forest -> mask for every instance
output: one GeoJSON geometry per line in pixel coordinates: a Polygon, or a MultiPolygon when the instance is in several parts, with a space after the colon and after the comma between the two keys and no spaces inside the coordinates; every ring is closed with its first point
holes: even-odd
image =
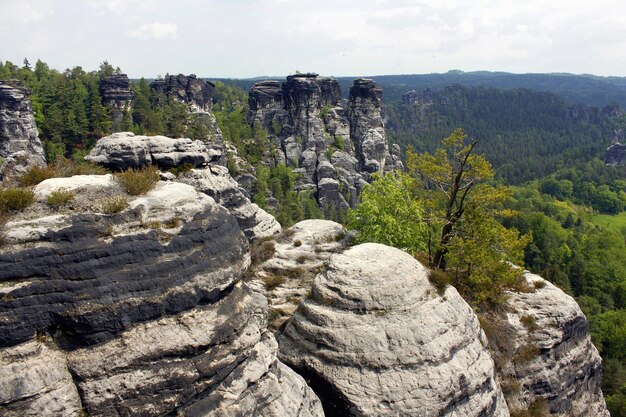
{"type": "MultiPolygon", "coordinates": [[[[572,106],[568,99],[549,92],[539,92],[508,85],[511,89],[453,84],[422,96],[413,104],[402,103],[402,95],[386,91],[384,109],[388,135],[391,141],[399,144],[408,155],[434,154],[442,141],[460,127],[476,145],[472,152],[483,157],[493,168],[493,174],[484,178],[485,186],[505,190],[497,204],[500,215],[494,215],[497,225],[477,217],[476,230],[505,228],[527,238],[519,249],[519,260],[528,269],[550,280],[576,299],[590,321],[593,340],[603,356],[603,390],[613,416],[626,416],[626,224],[623,220],[626,206],[626,166],[608,167],[601,159],[616,130],[626,127],[626,117],[614,107],[572,106]]],[[[26,59],[21,67],[9,62],[0,63],[0,80],[16,79],[32,90],[31,98],[40,135],[50,161],[63,157],[80,161],[99,138],[112,132],[113,126],[99,92],[99,80],[120,70],[105,62],[97,71],[86,71],[79,67],[58,72],[39,60],[32,66],[26,59]]],[[[256,203],[272,212],[283,225],[287,226],[305,218],[329,218],[346,222],[351,213],[324,213],[317,206],[312,195],[299,194],[293,189],[294,173],[285,166],[264,164],[271,151],[267,144],[267,131],[246,123],[247,93],[238,86],[216,81],[213,111],[226,143],[236,150],[243,163],[236,161],[232,152],[226,164],[233,175],[254,171],[257,180],[252,194],[256,203]]],[[[142,134],[163,134],[176,137],[204,138],[206,133],[183,104],[158,95],[145,78],[132,82],[133,106],[125,112],[122,129],[142,134]]],[[[408,198],[398,189],[387,195],[388,203],[393,195],[402,202],[408,198]]],[[[415,250],[424,251],[424,246],[416,245],[415,250]]],[[[581,88],[580,95],[592,94],[581,88]]],[[[421,237],[425,230],[414,231],[421,237]]],[[[612,100],[607,91],[599,90],[612,100]]]]}

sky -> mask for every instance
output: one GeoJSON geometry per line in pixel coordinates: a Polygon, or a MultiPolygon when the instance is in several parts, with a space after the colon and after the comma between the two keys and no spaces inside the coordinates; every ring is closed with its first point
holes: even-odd
{"type": "Polygon", "coordinates": [[[626,76],[626,3],[622,0],[471,0],[176,0],[0,0],[0,60],[21,65],[25,57],[32,63],[39,59],[60,70],[80,65],[84,70],[95,70],[106,60],[133,78],[182,73],[208,77],[226,77],[283,76],[297,71],[339,76],[434,73],[455,70],[469,71],[484,70],[520,73],[560,72],[626,76]]]}

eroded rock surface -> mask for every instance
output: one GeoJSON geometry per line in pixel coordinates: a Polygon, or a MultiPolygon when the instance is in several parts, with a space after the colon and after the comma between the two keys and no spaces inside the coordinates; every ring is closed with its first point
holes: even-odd
{"type": "Polygon", "coordinates": [[[88,161],[116,170],[124,170],[130,168],[137,168],[147,165],[154,164],[165,169],[181,165],[188,164],[195,167],[204,165],[211,161],[213,156],[202,141],[185,138],[174,139],[163,136],[150,136],[136,135],[131,132],[118,132],[100,139],[85,158],[88,161]]]}
{"type": "Polygon", "coordinates": [[[178,176],[177,181],[191,185],[202,192],[212,197],[220,204],[229,210],[237,219],[242,230],[250,240],[271,236],[280,232],[281,227],[274,217],[250,201],[240,189],[238,184],[230,175],[225,166],[212,165],[203,169],[194,169],[178,176]]]}
{"type": "Polygon", "coordinates": [[[0,157],[2,161],[0,168],[0,180],[6,179],[6,177],[20,174],[31,166],[36,165],[42,166],[46,164],[44,151],[38,133],[31,104],[29,98],[29,90],[18,86],[10,85],[0,80],[0,157]]]}
{"type": "Polygon", "coordinates": [[[617,142],[611,145],[605,152],[605,163],[608,165],[623,165],[626,160],[626,144],[621,143],[617,142]]]}
{"type": "MultiPolygon", "coordinates": [[[[208,196],[186,184],[160,181],[153,190],[139,197],[129,197],[126,210],[107,216],[94,211],[53,213],[44,209],[42,203],[6,225],[8,238],[0,254],[0,414],[12,416],[78,415],[109,416],[213,415],[218,416],[322,416],[321,404],[302,378],[277,360],[277,342],[267,330],[267,301],[240,281],[250,262],[247,242],[234,216],[208,196]]],[[[93,176],[76,178],[75,193],[121,192],[108,175],[99,180],[93,176]]],[[[72,179],[48,179],[34,190],[40,201],[51,191],[65,187],[72,179]]]]}
{"type": "Polygon", "coordinates": [[[509,333],[506,337],[512,344],[511,349],[513,357],[503,368],[499,376],[504,386],[508,385],[507,401],[511,410],[520,409],[524,410],[536,402],[544,403],[546,411],[552,416],[572,417],[595,416],[609,416],[601,391],[601,359],[597,350],[591,342],[588,330],[588,323],[575,300],[553,285],[536,275],[525,273],[523,278],[530,288],[529,292],[513,292],[508,294],[506,319],[509,333]]]}
{"type": "Polygon", "coordinates": [[[341,252],[347,247],[349,238],[346,233],[346,229],[340,224],[332,221],[316,219],[300,221],[272,240],[261,243],[259,251],[270,251],[269,258],[255,267],[253,278],[249,283],[250,287],[264,295],[268,299],[270,320],[269,324],[270,330],[277,330],[292,316],[301,300],[309,294],[314,279],[318,272],[324,269],[328,260],[332,254],[341,252]]]}
{"type": "Polygon", "coordinates": [[[99,89],[103,105],[108,109],[111,118],[112,128],[114,132],[119,131],[124,129],[124,118],[127,113],[131,111],[133,95],[127,74],[114,74],[110,76],[104,77],[100,80],[99,89]]]}
{"type": "Polygon", "coordinates": [[[263,81],[255,84],[249,92],[249,104],[248,123],[263,126],[269,133],[269,145],[264,159],[292,167],[299,175],[296,185],[298,191],[311,192],[326,212],[355,206],[360,190],[374,172],[382,172],[401,167],[400,159],[390,153],[381,115],[382,90],[370,80],[356,80],[347,103],[342,99],[339,84],[335,79],[308,73],[288,76],[284,82],[274,81],[263,81]]]}
{"type": "Polygon", "coordinates": [[[306,376],[324,403],[326,415],[377,416],[419,415],[424,416],[508,416],[508,411],[494,374],[494,363],[485,347],[486,341],[476,316],[454,289],[449,286],[442,297],[429,282],[426,269],[405,252],[378,244],[362,244],[330,258],[328,268],[316,277],[310,297],[303,301],[279,338],[281,359],[306,376]]]}

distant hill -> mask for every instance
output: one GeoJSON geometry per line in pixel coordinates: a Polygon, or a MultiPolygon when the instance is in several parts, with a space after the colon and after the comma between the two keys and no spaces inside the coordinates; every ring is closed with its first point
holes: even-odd
{"type": "MultiPolygon", "coordinates": [[[[449,85],[458,84],[465,86],[484,86],[505,89],[512,89],[523,88],[554,93],[560,96],[569,104],[583,104],[601,107],[614,102],[626,109],[626,77],[603,77],[591,75],[579,75],[563,73],[533,74],[516,74],[504,72],[494,72],[484,71],[466,72],[453,70],[446,73],[394,75],[377,75],[367,77],[374,79],[383,89],[385,102],[400,101],[403,94],[411,90],[421,91],[428,88],[434,91],[439,91],[449,85]]],[[[262,79],[284,79],[284,77],[256,77],[251,79],[215,79],[230,85],[235,85],[247,91],[256,82],[262,79]]],[[[337,77],[340,83],[343,95],[347,97],[349,88],[356,77],[337,77]]]]}

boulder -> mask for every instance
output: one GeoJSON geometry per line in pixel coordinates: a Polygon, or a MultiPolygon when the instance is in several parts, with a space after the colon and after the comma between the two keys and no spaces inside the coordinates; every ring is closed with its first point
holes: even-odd
{"type": "Polygon", "coordinates": [[[410,256],[400,250],[377,244],[362,244],[330,257],[328,267],[315,278],[310,297],[303,300],[282,333],[278,336],[281,359],[305,377],[323,402],[326,415],[367,416],[419,415],[424,416],[508,416],[508,409],[495,378],[494,363],[485,347],[486,339],[472,310],[451,286],[441,296],[428,280],[428,271],[410,256]]]}
{"type": "Polygon", "coordinates": [[[85,158],[85,160],[116,170],[124,170],[130,168],[137,168],[152,164],[165,168],[169,168],[185,164],[196,167],[204,165],[212,160],[212,156],[203,142],[186,138],[174,139],[163,136],[148,136],[136,135],[131,132],[118,132],[100,139],[85,158]]]}

